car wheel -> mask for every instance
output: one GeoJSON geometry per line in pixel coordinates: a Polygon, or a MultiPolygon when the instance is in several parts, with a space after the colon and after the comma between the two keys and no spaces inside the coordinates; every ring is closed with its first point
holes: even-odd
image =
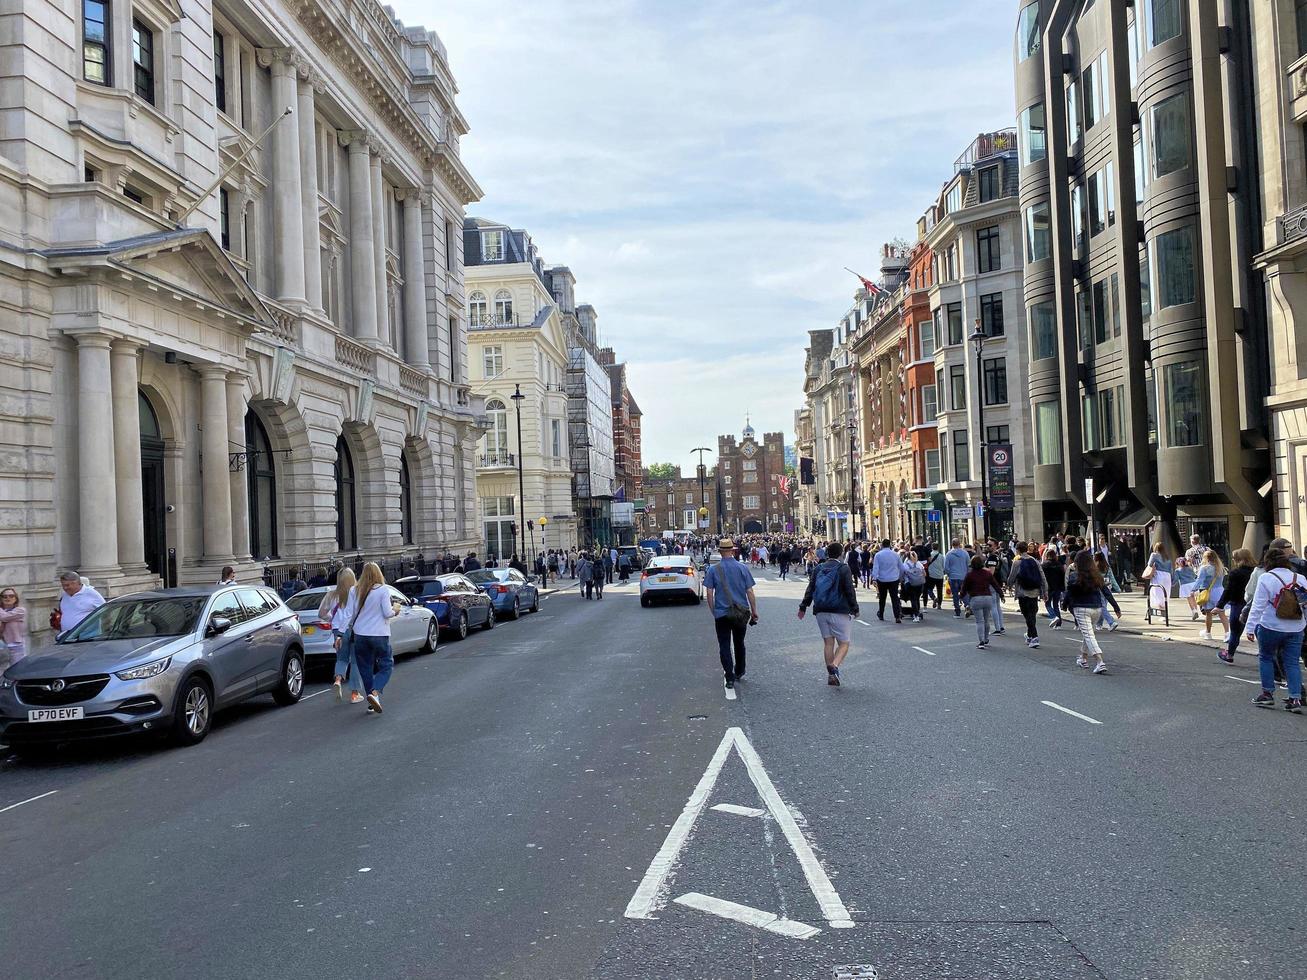
{"type": "Polygon", "coordinates": [[[469,633],[468,620],[466,613],[459,613],[454,630],[457,640],[465,640],[469,633]]]}
{"type": "Polygon", "coordinates": [[[520,609],[520,604],[519,599],[515,597],[514,600],[512,609],[509,618],[513,620],[519,619],[521,614],[520,609]]]}
{"type": "Polygon", "coordinates": [[[642,595],[640,599],[641,605],[644,608],[648,608],[651,606],[651,602],[650,598],[646,595],[642,595]]]}
{"type": "Polygon", "coordinates": [[[439,627],[437,621],[433,615],[429,622],[425,644],[420,648],[419,652],[423,654],[430,654],[435,652],[438,646],[439,638],[439,627]]]}
{"type": "Polygon", "coordinates": [[[483,628],[487,631],[491,630],[496,626],[495,617],[495,611],[493,605],[490,605],[487,610],[487,618],[483,628]]]}
{"type": "Polygon", "coordinates": [[[286,656],[279,682],[273,691],[273,698],[278,705],[287,706],[297,703],[302,696],[305,676],[303,654],[297,649],[292,649],[286,656]]]}
{"type": "Polygon", "coordinates": [[[538,613],[540,608],[539,603],[540,601],[538,589],[533,599],[533,603],[529,610],[532,613],[538,613]]]}
{"type": "Polygon", "coordinates": [[[207,683],[202,677],[193,675],[182,684],[175,703],[172,731],[172,740],[179,745],[194,745],[203,740],[210,730],[212,721],[213,703],[212,694],[207,683]]]}
{"type": "Polygon", "coordinates": [[[696,593],[697,594],[692,595],[692,603],[696,605],[700,604],[702,600],[702,596],[696,593]]]}

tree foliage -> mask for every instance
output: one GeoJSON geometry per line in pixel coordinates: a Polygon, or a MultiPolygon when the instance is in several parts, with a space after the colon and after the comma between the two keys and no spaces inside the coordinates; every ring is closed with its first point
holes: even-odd
{"type": "Polygon", "coordinates": [[[673,478],[676,474],[676,468],[674,464],[665,462],[663,463],[651,463],[647,468],[650,477],[658,479],[668,479],[673,478]]]}

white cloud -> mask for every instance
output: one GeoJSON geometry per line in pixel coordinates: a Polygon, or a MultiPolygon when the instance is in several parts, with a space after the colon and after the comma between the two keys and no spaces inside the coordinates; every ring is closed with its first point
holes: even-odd
{"type": "Polygon", "coordinates": [[[691,464],[690,446],[714,444],[716,434],[740,430],[747,407],[758,430],[789,432],[801,397],[802,351],[809,329],[831,326],[849,305],[856,282],[842,267],[874,273],[883,240],[913,236],[916,220],[976,132],[1013,124],[1012,41],[1016,12],[1011,0],[839,0],[825,2],[714,0],[548,0],[516,5],[465,0],[433,6],[402,0],[394,6],[404,21],[437,30],[446,45],[472,132],[463,142],[463,157],[487,195],[471,212],[528,229],[548,262],[567,264],[578,278],[578,298],[596,305],[604,338],[628,361],[644,417],[644,458],[691,464]]]}

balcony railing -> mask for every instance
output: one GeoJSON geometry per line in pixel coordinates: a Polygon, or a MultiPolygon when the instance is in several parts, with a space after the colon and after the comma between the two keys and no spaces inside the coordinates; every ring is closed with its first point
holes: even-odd
{"type": "Polygon", "coordinates": [[[979,161],[999,156],[1014,155],[1017,146],[1016,129],[1008,129],[979,135],[968,148],[955,162],[955,173],[972,167],[979,161]]]}
{"type": "Polygon", "coordinates": [[[376,361],[375,352],[370,348],[351,339],[338,335],[335,339],[335,351],[337,361],[344,366],[370,375],[375,373],[376,361]]]}
{"type": "Polygon", "coordinates": [[[513,468],[517,466],[515,454],[507,452],[490,452],[479,455],[479,466],[484,469],[499,468],[513,468]]]}
{"type": "Polygon", "coordinates": [[[510,327],[515,327],[520,325],[518,316],[514,313],[506,316],[499,313],[478,313],[469,315],[469,329],[473,330],[484,329],[496,329],[510,327]]]}
{"type": "Polygon", "coordinates": [[[1280,232],[1280,243],[1283,244],[1307,237],[1307,206],[1303,206],[1282,215],[1279,220],[1280,232]]]}

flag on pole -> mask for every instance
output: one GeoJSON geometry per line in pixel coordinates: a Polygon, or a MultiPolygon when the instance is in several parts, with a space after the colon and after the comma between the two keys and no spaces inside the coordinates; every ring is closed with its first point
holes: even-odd
{"type": "Polygon", "coordinates": [[[873,283],[868,279],[860,274],[855,272],[847,267],[845,269],[857,277],[869,294],[873,296],[879,296],[885,291],[873,283]]]}

